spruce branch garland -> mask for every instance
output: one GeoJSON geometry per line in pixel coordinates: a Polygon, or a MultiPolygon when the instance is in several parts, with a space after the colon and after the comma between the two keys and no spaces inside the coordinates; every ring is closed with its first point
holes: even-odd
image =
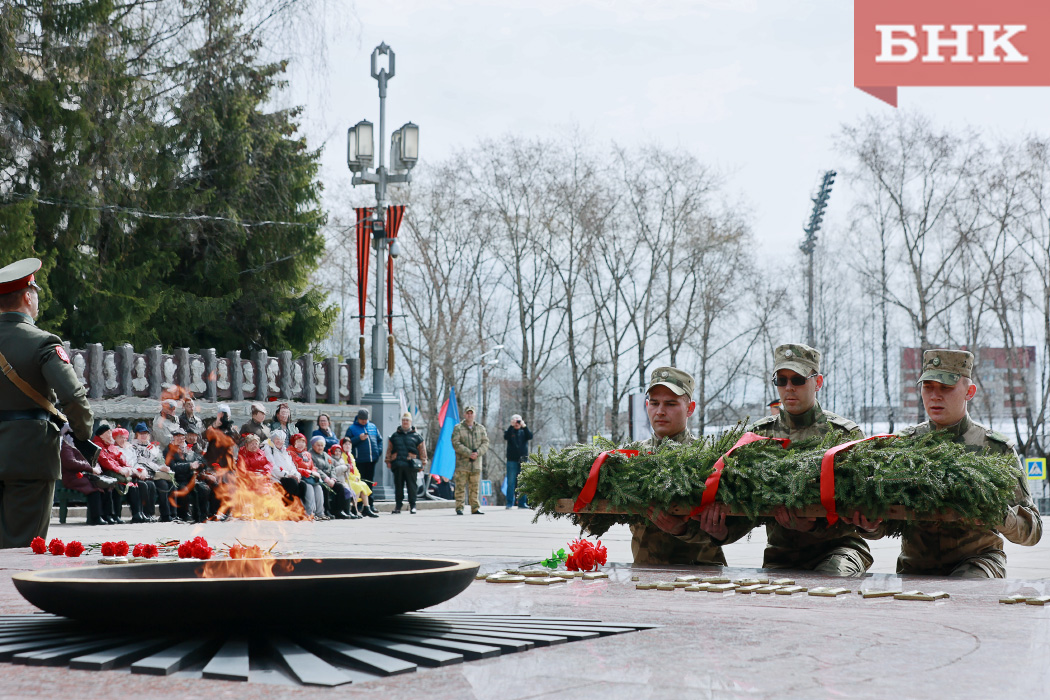
{"type": "MultiPolygon", "coordinates": [[[[903,506],[921,514],[953,509],[965,522],[1002,523],[1018,483],[1014,455],[979,451],[952,442],[946,434],[930,433],[922,436],[864,441],[836,456],[835,493],[838,512],[851,513],[857,509],[871,517],[884,516],[889,506],[903,506]]],[[[608,455],[600,475],[594,500],[606,499],[616,508],[643,511],[648,507],[699,504],[714,463],[730,449],[745,430],[738,428],[700,439],[689,445],[666,442],[653,452],[643,451],[634,459],[618,453],[608,455]]],[[[820,465],[825,451],[851,438],[834,432],[822,438],[794,442],[787,450],[772,441],[760,441],[743,446],[725,459],[716,499],[761,522],[757,514],[770,512],[775,506],[800,507],[820,503],[820,465]]],[[[618,448],[608,440],[596,440],[594,445],[573,445],[563,450],[531,455],[519,477],[519,489],[536,509],[536,516],[566,517],[598,536],[614,524],[644,521],[644,515],[557,514],[556,501],[577,496],[584,485],[593,462],[601,452],[618,448]]],[[[895,535],[907,524],[897,521],[889,527],[895,535]]]]}

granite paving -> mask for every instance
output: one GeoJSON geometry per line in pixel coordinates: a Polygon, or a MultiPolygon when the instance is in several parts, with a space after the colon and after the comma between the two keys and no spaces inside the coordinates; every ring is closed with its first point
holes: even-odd
{"type": "MultiPolygon", "coordinates": [[[[474,582],[464,593],[432,610],[579,618],[609,622],[655,623],[659,628],[556,646],[328,689],[297,686],[277,674],[247,684],[194,678],[192,672],[165,678],[138,676],[123,670],[96,672],[0,663],[0,698],[142,698],[303,697],[460,698],[631,698],[831,698],[1047,696],[1050,690],[1050,606],[999,604],[1003,595],[1050,595],[1050,553],[1046,541],[1028,549],[1007,544],[1009,579],[983,581],[894,576],[898,540],[872,542],[875,565],[864,579],[832,579],[803,572],[787,573],[802,586],[946,591],[951,597],[933,602],[862,598],[854,592],[834,598],[636,589],[637,583],[673,580],[676,575],[760,576],[763,532],[725,548],[730,568],[631,568],[630,535],[622,526],[602,537],[610,553],[609,580],[574,581],[549,587],[474,582]]],[[[456,516],[447,507],[357,521],[286,523],[234,521],[201,525],[151,524],[92,527],[54,522],[49,536],[91,542],[122,539],[135,543],[205,536],[213,545],[238,541],[314,556],[446,556],[473,559],[487,572],[538,560],[578,534],[566,520],[532,522],[531,510],[488,508],[484,516],[456,516]]],[[[17,571],[94,564],[95,557],[76,559],[31,554],[26,550],[0,550],[0,614],[30,613],[36,610],[15,592],[9,577],[17,571]]],[[[189,611],[168,609],[145,594],[141,600],[114,601],[113,628],[133,630],[208,624],[189,611]]],[[[284,601],[280,609],[259,614],[341,615],[352,626],[355,607],[367,601],[284,601]]]]}

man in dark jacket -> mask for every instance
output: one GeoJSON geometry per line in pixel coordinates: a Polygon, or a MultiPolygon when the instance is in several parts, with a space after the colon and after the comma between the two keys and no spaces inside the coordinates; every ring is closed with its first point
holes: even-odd
{"type": "Polygon", "coordinates": [[[0,531],[0,548],[26,547],[35,536],[46,537],[50,520],[55,481],[60,478],[61,422],[52,412],[57,404],[64,413],[76,438],[85,443],[92,435],[93,416],[85,389],[78,379],[60,338],[36,327],[34,321],[39,311],[39,288],[34,279],[41,266],[41,260],[30,258],[15,262],[0,269],[0,350],[3,354],[4,377],[0,379],[0,531]]]}
{"type": "MultiPolygon", "coordinates": [[[[345,437],[349,437],[352,441],[352,452],[359,472],[363,481],[374,487],[375,481],[375,465],[382,456],[383,441],[376,425],[369,420],[369,413],[367,409],[360,409],[355,420],[346,431],[345,437]]],[[[373,514],[377,514],[374,507],[374,497],[369,495],[369,509],[373,514]]]]}
{"type": "Polygon", "coordinates": [[[416,514],[417,473],[427,461],[425,442],[412,425],[410,413],[406,412],[401,415],[401,425],[389,439],[386,460],[387,467],[393,471],[395,487],[395,504],[394,514],[400,514],[403,502],[403,490],[407,487],[411,514],[416,514]],[[412,462],[418,460],[419,467],[412,462]]]}
{"type": "Polygon", "coordinates": [[[511,425],[505,430],[504,437],[507,443],[506,454],[506,477],[507,481],[506,496],[506,508],[511,509],[517,500],[519,508],[526,508],[526,500],[524,495],[520,499],[516,499],[516,485],[521,463],[527,458],[529,451],[529,442],[534,435],[524,422],[521,415],[516,414],[511,416],[511,425]]]}

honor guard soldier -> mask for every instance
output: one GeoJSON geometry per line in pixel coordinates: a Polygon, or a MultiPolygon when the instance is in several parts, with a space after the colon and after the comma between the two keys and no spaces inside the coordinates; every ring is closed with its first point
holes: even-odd
{"type": "Polygon", "coordinates": [[[54,484],[60,477],[61,428],[68,420],[79,447],[89,459],[98,452],[85,446],[92,434],[93,416],[85,389],[78,379],[60,338],[35,326],[39,305],[39,288],[34,278],[41,266],[40,259],[28,258],[0,268],[0,363],[4,376],[0,381],[0,548],[26,547],[37,536],[46,537],[53,503],[54,484]]]}
{"type": "MultiPolygon", "coordinates": [[[[871,530],[877,529],[879,522],[869,523],[855,514],[855,519],[842,518],[842,522],[830,527],[814,518],[801,517],[782,506],[774,510],[776,524],[767,525],[767,546],[764,553],[763,568],[786,568],[810,570],[833,574],[858,576],[864,573],[873,562],[869,548],[854,523],[871,530]]],[[[862,439],[863,434],[858,425],[852,421],[822,409],[816,399],[817,392],[823,387],[823,377],[820,373],[820,351],[802,344],[783,344],[774,350],[773,382],[781,399],[780,412],[753,423],[749,430],[765,437],[788,438],[794,441],[809,438],[819,438],[831,431],[837,431],[845,438],[862,439]]]]}
{"type": "MultiPolygon", "coordinates": [[[[751,530],[751,521],[745,518],[734,517],[727,519],[728,510],[723,504],[715,502],[693,518],[681,517],[650,509],[650,523],[631,525],[634,564],[675,565],[727,565],[721,545],[735,541],[751,530]]],[[[653,452],[668,441],[686,445],[696,440],[687,427],[688,418],[695,412],[695,402],[692,398],[695,385],[693,377],[683,370],[672,367],[659,367],[653,371],[646,395],[646,409],[654,435],[640,444],[638,449],[653,452]]]]}
{"type": "Polygon", "coordinates": [[[992,527],[981,527],[969,524],[924,522],[910,524],[903,534],[897,566],[897,573],[976,578],[1005,578],[1006,555],[1003,550],[1003,536],[1015,544],[1033,546],[1041,539],[1042,523],[1029,491],[1027,478],[1013,444],[1003,435],[973,421],[968,415],[967,404],[975,396],[977,388],[972,379],[974,355],[966,351],[942,349],[925,351],[919,385],[924,407],[931,420],[899,431],[901,435],[912,436],[942,430],[951,435],[954,441],[974,451],[988,450],[1015,456],[1017,465],[1015,496],[1003,522],[992,527]]]}

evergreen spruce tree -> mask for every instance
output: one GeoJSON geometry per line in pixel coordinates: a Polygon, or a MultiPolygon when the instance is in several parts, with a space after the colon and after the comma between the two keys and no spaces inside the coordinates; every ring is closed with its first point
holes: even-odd
{"type": "Polygon", "coordinates": [[[262,348],[304,351],[325,336],[337,310],[325,305],[325,294],[308,282],[324,251],[324,213],[319,209],[318,152],[309,148],[297,129],[298,110],[268,110],[271,94],[283,86],[284,63],[259,63],[257,40],[240,25],[245,4],[239,0],[203,0],[199,8],[206,36],[178,77],[182,90],[172,107],[173,121],[163,136],[162,152],[169,163],[178,163],[178,171],[169,174],[174,187],[152,189],[151,208],[220,216],[232,221],[143,221],[138,234],[176,253],[166,298],[151,319],[159,344],[170,346],[193,342],[220,350],[262,348]],[[270,225],[240,225],[260,221],[282,222],[270,225]]]}
{"type": "Polygon", "coordinates": [[[31,254],[46,260],[40,325],[58,332],[75,344],[90,342],[112,343],[128,338],[128,309],[119,303],[126,295],[111,298],[113,258],[131,228],[126,218],[104,210],[100,205],[133,206],[139,160],[135,156],[136,136],[150,117],[147,104],[139,98],[140,80],[128,71],[128,55],[141,41],[140,31],[124,23],[127,13],[110,0],[88,0],[72,3],[49,0],[19,0],[5,4],[0,23],[0,129],[4,134],[0,151],[5,178],[0,184],[1,201],[11,206],[27,200],[41,200],[37,206],[6,217],[3,229],[5,238],[24,234],[28,211],[34,238],[31,246],[5,246],[5,261],[31,254]]]}

